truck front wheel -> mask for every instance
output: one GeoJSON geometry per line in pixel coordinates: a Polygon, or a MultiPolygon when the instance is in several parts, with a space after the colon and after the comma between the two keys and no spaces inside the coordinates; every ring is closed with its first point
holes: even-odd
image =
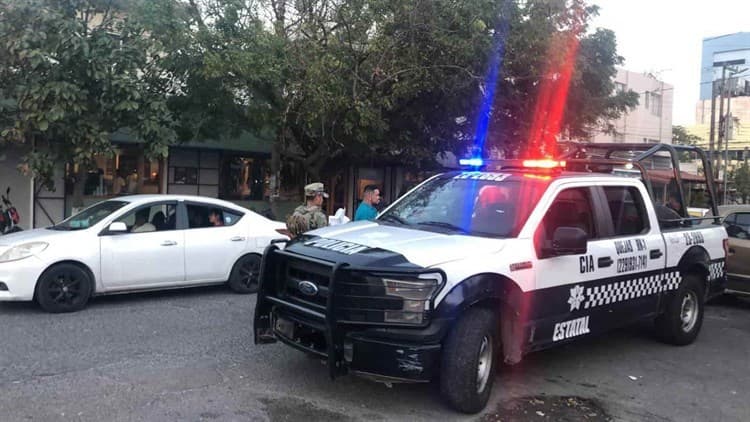
{"type": "Polygon", "coordinates": [[[442,357],[440,380],[440,388],[442,397],[455,409],[465,413],[477,413],[484,408],[488,400],[492,389],[494,378],[494,354],[498,332],[495,315],[491,310],[482,308],[475,308],[470,310],[454,325],[445,342],[442,357]]]}
{"type": "Polygon", "coordinates": [[[703,289],[704,281],[702,277],[696,274],[687,274],[683,279],[678,288],[668,302],[664,313],[657,318],[656,325],[658,333],[665,342],[677,345],[686,345],[693,342],[701,329],[704,311],[704,293],[703,289]]]}

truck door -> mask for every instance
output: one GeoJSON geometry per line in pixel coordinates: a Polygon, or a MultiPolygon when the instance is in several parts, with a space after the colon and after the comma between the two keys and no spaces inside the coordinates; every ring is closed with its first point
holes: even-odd
{"type": "Polygon", "coordinates": [[[602,210],[597,211],[597,203],[593,200],[599,193],[591,186],[562,188],[552,200],[535,232],[534,239],[538,260],[535,264],[535,289],[532,302],[530,319],[534,320],[534,334],[532,347],[539,347],[591,333],[604,331],[609,328],[605,317],[606,309],[593,302],[594,294],[601,285],[615,276],[615,258],[611,240],[602,238],[605,228],[600,217],[602,210]],[[545,252],[553,242],[554,233],[561,227],[571,227],[583,230],[588,238],[585,253],[561,255],[545,252]]]}
{"type": "Polygon", "coordinates": [[[614,326],[622,324],[655,314],[658,310],[659,296],[666,259],[665,244],[657,224],[651,224],[643,195],[636,186],[616,185],[600,186],[598,199],[604,202],[606,243],[601,245],[608,250],[613,262],[614,275],[612,279],[595,286],[587,299],[592,307],[605,306],[614,326]]]}

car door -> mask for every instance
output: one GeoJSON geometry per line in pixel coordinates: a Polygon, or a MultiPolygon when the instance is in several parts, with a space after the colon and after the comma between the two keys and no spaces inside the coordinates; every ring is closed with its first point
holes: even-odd
{"type": "Polygon", "coordinates": [[[729,278],[727,289],[745,292],[750,292],[750,212],[737,212],[727,216],[724,221],[724,225],[727,231],[729,238],[729,252],[726,261],[727,274],[729,278]]]}
{"type": "Polygon", "coordinates": [[[184,282],[185,277],[184,232],[177,223],[177,201],[160,201],[137,207],[114,219],[114,221],[123,222],[129,228],[127,233],[109,233],[105,230],[100,236],[101,266],[102,280],[106,290],[117,290],[147,288],[159,286],[171,286],[184,282]],[[139,224],[143,219],[145,223],[139,224]]]}
{"type": "Polygon", "coordinates": [[[232,267],[239,257],[243,255],[247,248],[248,242],[248,234],[245,226],[241,220],[244,215],[242,212],[210,204],[197,202],[184,202],[187,219],[187,229],[185,233],[186,282],[191,283],[199,282],[226,281],[232,267]],[[218,213],[219,226],[211,222],[211,213],[218,213]]]}

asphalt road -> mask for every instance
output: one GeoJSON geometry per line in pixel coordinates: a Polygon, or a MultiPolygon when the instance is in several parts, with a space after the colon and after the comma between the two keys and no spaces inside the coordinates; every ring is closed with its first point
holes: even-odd
{"type": "Polygon", "coordinates": [[[563,420],[550,412],[555,406],[570,407],[571,402],[583,403],[584,413],[567,419],[674,421],[750,421],[750,301],[723,300],[708,307],[703,330],[696,344],[679,348],[658,343],[647,327],[634,327],[528,356],[522,365],[503,369],[498,375],[491,404],[483,415],[467,417],[452,412],[441,403],[434,387],[427,385],[395,385],[392,389],[349,376],[331,383],[322,364],[282,345],[253,346],[251,333],[254,296],[237,296],[222,288],[204,288],[192,290],[98,298],[85,310],[76,314],[48,315],[29,304],[0,304],[0,421],[51,420],[174,420],[187,421],[210,420],[334,421],[357,420],[563,420]]]}

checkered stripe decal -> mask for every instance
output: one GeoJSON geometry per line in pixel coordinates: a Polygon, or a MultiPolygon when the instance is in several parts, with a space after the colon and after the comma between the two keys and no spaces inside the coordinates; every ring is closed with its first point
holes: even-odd
{"type": "Polygon", "coordinates": [[[651,276],[643,277],[597,286],[586,288],[586,296],[587,300],[584,304],[584,309],[587,309],[603,305],[641,297],[657,293],[662,290],[661,275],[653,275],[651,276]]]}
{"type": "Polygon", "coordinates": [[[662,291],[674,290],[678,288],[682,278],[678,271],[675,271],[664,274],[664,283],[662,287],[662,291]]]}
{"type": "MultiPolygon", "coordinates": [[[[679,271],[671,271],[661,275],[654,275],[627,280],[591,287],[585,288],[585,301],[583,301],[583,308],[588,309],[604,305],[646,296],[666,291],[676,290],[679,286],[682,279],[679,271]]],[[[715,280],[724,276],[725,270],[725,261],[718,261],[709,264],[709,280],[715,280]]]]}
{"type": "Polygon", "coordinates": [[[714,280],[723,277],[725,270],[724,268],[725,264],[723,260],[718,262],[714,262],[709,265],[709,280],[714,280]]]}
{"type": "Polygon", "coordinates": [[[586,300],[584,304],[584,309],[594,308],[595,307],[655,294],[664,291],[677,289],[682,278],[677,270],[663,275],[655,275],[643,277],[597,286],[586,288],[586,300]]]}

